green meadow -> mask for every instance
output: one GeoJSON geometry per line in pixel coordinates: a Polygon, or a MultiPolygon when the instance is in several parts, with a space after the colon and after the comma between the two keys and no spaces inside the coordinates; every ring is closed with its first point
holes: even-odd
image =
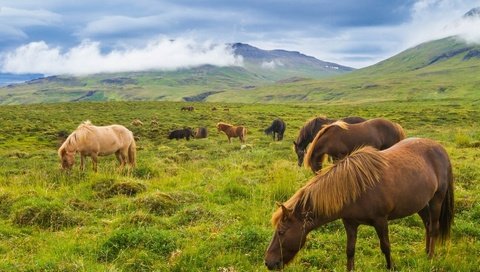
{"type": "MultiPolygon", "coordinates": [[[[429,137],[445,145],[453,164],[455,181],[455,219],[450,240],[443,246],[438,246],[434,260],[427,259],[424,246],[424,229],[418,214],[390,222],[390,237],[393,261],[397,271],[478,271],[480,263],[480,211],[480,102],[458,98],[437,100],[413,100],[406,102],[380,102],[333,104],[248,104],[153,102],[94,102],[0,106],[0,271],[266,271],[263,258],[273,233],[269,218],[276,208],[275,203],[284,201],[312,177],[311,171],[297,166],[292,143],[304,122],[311,117],[323,115],[333,118],[360,116],[367,118],[383,117],[401,124],[409,137],[429,137]],[[95,125],[122,124],[132,130],[137,138],[137,167],[131,171],[119,171],[114,156],[100,157],[98,173],[92,172],[90,159],[85,172],[78,171],[79,157],[72,173],[61,172],[57,150],[63,138],[70,133],[83,121],[89,119],[95,125]],[[248,130],[246,149],[235,138],[230,145],[225,135],[216,132],[215,124],[220,121],[246,126],[248,130]],[[205,126],[209,131],[208,139],[167,140],[168,131],[186,126],[194,127],[205,126]],[[262,132],[276,116],[288,123],[284,140],[276,143],[262,132]],[[186,104],[195,106],[194,112],[179,111],[186,104]],[[136,127],[129,124],[138,117],[145,125],[136,127]],[[155,119],[159,124],[150,124],[155,119]]],[[[306,245],[284,271],[345,271],[346,236],[341,221],[335,221],[310,233],[306,245]]],[[[374,229],[361,225],[357,242],[356,271],[382,271],[386,265],[374,229]]]]}

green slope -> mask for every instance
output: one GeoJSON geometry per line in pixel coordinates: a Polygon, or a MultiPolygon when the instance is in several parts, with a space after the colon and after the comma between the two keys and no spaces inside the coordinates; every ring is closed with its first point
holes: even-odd
{"type": "Polygon", "coordinates": [[[353,103],[357,102],[407,100],[430,99],[450,99],[461,98],[476,99],[480,98],[480,75],[480,46],[468,44],[452,37],[421,44],[377,64],[348,74],[321,80],[306,80],[263,87],[240,94],[233,92],[227,92],[214,95],[208,98],[209,101],[224,101],[227,96],[241,102],[280,102],[299,101],[333,103],[353,103]]]}

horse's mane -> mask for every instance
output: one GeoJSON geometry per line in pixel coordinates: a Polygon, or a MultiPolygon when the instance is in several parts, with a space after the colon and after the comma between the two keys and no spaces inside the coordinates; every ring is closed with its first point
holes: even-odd
{"type": "Polygon", "coordinates": [[[61,153],[66,149],[74,149],[77,145],[85,140],[87,134],[91,132],[94,126],[93,125],[90,120],[86,120],[79,125],[76,130],[69,135],[58,151],[58,152],[61,157],[61,153]]]}
{"type": "Polygon", "coordinates": [[[218,127],[221,126],[226,126],[233,127],[233,125],[223,122],[218,122],[216,126],[218,127]]]}
{"type": "Polygon", "coordinates": [[[310,167],[311,165],[311,161],[314,149],[317,142],[326,132],[328,130],[333,127],[339,127],[343,129],[348,130],[348,126],[349,126],[346,122],[342,121],[337,121],[329,125],[324,126],[316,135],[309,147],[305,155],[304,160],[305,167],[310,167]]]}
{"type": "Polygon", "coordinates": [[[296,143],[299,144],[306,140],[308,141],[308,138],[315,133],[315,129],[319,120],[321,120],[327,122],[330,120],[325,116],[319,116],[310,119],[306,121],[302,128],[300,129],[299,134],[296,140],[296,143]]]}
{"type": "MultiPolygon", "coordinates": [[[[288,200],[283,204],[287,209],[294,210],[297,208],[304,210],[308,205],[315,216],[323,215],[330,216],[340,211],[346,205],[356,200],[363,192],[372,187],[380,181],[382,171],[388,164],[383,154],[373,147],[367,146],[355,151],[332,166],[326,167],[316,176],[311,179],[307,184],[300,189],[288,200]]],[[[282,209],[277,209],[272,218],[272,224],[277,225],[282,215],[282,209]]]]}
{"type": "Polygon", "coordinates": [[[399,134],[400,138],[399,140],[402,140],[406,138],[406,136],[405,132],[403,128],[400,124],[396,123],[393,123],[395,127],[399,134]]]}

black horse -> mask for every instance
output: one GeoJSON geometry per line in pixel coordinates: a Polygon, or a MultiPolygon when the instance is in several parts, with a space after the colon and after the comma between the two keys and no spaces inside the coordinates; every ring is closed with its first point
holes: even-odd
{"type": "Polygon", "coordinates": [[[177,140],[182,138],[186,138],[187,141],[188,139],[189,141],[190,137],[194,137],[194,133],[190,128],[186,128],[184,129],[174,130],[169,133],[168,139],[175,139],[177,140]]]}
{"type": "Polygon", "coordinates": [[[265,134],[269,135],[271,134],[273,135],[273,139],[275,142],[275,132],[277,135],[277,140],[279,141],[283,139],[284,133],[286,128],[286,124],[285,123],[282,119],[278,118],[272,122],[271,126],[264,130],[265,134]]]}

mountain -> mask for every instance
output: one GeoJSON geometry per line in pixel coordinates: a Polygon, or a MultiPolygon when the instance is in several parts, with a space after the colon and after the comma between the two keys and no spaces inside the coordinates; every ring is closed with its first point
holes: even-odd
{"type": "Polygon", "coordinates": [[[463,15],[463,18],[480,18],[480,7],[475,7],[477,8],[474,8],[469,11],[463,15]]]}
{"type": "Polygon", "coordinates": [[[0,89],[0,104],[16,104],[50,102],[124,100],[161,100],[184,101],[206,101],[211,96],[228,91],[240,93],[277,82],[293,82],[307,78],[319,79],[350,72],[353,68],[319,60],[313,57],[296,52],[283,50],[264,50],[242,43],[235,43],[229,45],[235,55],[242,56],[243,62],[242,66],[219,67],[210,65],[204,65],[199,67],[180,69],[173,71],[155,71],[131,72],[108,74],[97,74],[89,76],[76,77],[70,76],[52,76],[30,80],[21,84],[11,84],[0,89]]]}
{"type": "Polygon", "coordinates": [[[294,76],[296,77],[323,78],[328,75],[337,75],[353,71],[353,68],[344,66],[334,63],[322,61],[310,56],[305,55],[295,51],[277,50],[263,50],[247,44],[240,43],[236,43],[231,45],[235,55],[243,56],[244,65],[247,70],[260,74],[264,74],[265,72],[269,72],[270,76],[279,80],[294,76]]]}
{"type": "Polygon", "coordinates": [[[227,98],[240,102],[293,102],[297,101],[308,102],[335,103],[362,103],[374,101],[405,101],[431,99],[467,99],[476,101],[480,99],[480,45],[468,43],[458,37],[450,37],[442,39],[423,43],[376,64],[353,72],[335,77],[318,80],[312,79],[289,82],[284,82],[262,87],[244,93],[227,92],[216,94],[209,97],[208,101],[223,101],[227,98]]]}

